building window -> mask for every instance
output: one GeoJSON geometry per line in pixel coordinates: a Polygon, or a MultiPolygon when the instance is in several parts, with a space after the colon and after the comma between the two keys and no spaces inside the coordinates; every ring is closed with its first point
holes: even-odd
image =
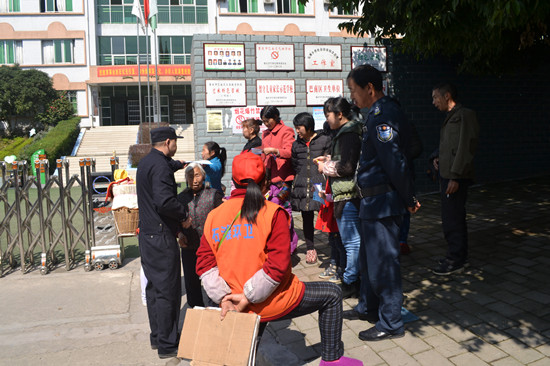
{"type": "Polygon", "coordinates": [[[43,61],[44,64],[74,63],[74,40],[62,40],[54,40],[42,41],[43,61]]]}
{"type": "Polygon", "coordinates": [[[356,8],[351,11],[346,10],[345,11],[343,7],[335,7],[331,9],[330,10],[331,15],[339,15],[354,16],[358,16],[358,12],[356,8]]]}
{"type": "Polygon", "coordinates": [[[40,8],[41,12],[69,12],[73,10],[72,0],[40,0],[40,8]]]}
{"type": "Polygon", "coordinates": [[[277,13],[280,14],[305,14],[305,5],[299,2],[301,1],[297,0],[277,0],[277,13]]]}
{"type": "MultiPolygon", "coordinates": [[[[157,18],[158,24],[208,24],[207,0],[158,0],[158,13],[157,18]]],[[[99,24],[136,24],[136,18],[131,12],[133,4],[133,0],[98,0],[98,7],[97,11],[99,24]]],[[[55,0],[45,0],[49,2],[55,0]]]]}
{"type": "MultiPolygon", "coordinates": [[[[98,37],[99,54],[98,55],[98,65],[137,65],[138,49],[137,36],[125,36],[109,37],[98,37]]],[[[144,36],[139,36],[139,46],[140,64],[147,64],[147,38],[144,36]]],[[[149,53],[151,53],[150,42],[149,44],[149,53]]]]}
{"type": "Polygon", "coordinates": [[[78,112],[77,101],[77,91],[71,90],[67,91],[65,91],[65,95],[71,104],[72,105],[74,114],[77,114],[78,112]]]}
{"type": "Polygon", "coordinates": [[[6,40],[0,40],[0,65],[21,64],[22,62],[22,41],[6,40]]]}
{"type": "Polygon", "coordinates": [[[192,36],[159,36],[159,64],[190,64],[191,54],[191,46],[192,36]]]}
{"type": "Polygon", "coordinates": [[[258,13],[258,0],[229,0],[228,9],[229,12],[244,13],[258,13]]]}
{"type": "Polygon", "coordinates": [[[0,3],[0,13],[19,12],[20,12],[20,0],[1,0],[0,3]]]}

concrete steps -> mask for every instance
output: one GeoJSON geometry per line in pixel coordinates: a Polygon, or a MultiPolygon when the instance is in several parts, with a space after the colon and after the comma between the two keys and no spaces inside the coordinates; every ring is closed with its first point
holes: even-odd
{"type": "MultiPolygon", "coordinates": [[[[80,175],[80,170],[79,161],[83,158],[96,158],[96,172],[111,172],[110,158],[114,153],[119,159],[119,167],[122,169],[127,169],[129,175],[135,177],[136,169],[128,169],[128,151],[130,146],[136,143],[138,130],[138,126],[102,126],[86,130],[82,139],[79,147],[75,156],[69,156],[65,158],[69,161],[69,172],[70,176],[75,174],[80,175]]],[[[194,132],[194,125],[172,125],[176,130],[177,134],[185,137],[178,140],[178,151],[173,159],[189,161],[195,159],[194,132]]],[[[175,173],[176,182],[184,182],[185,180],[183,171],[181,170],[175,173]]]]}

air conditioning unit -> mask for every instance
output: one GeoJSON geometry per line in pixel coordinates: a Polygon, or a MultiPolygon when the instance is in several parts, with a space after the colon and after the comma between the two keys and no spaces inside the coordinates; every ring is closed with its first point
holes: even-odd
{"type": "Polygon", "coordinates": [[[264,0],[264,4],[267,4],[271,5],[269,4],[274,4],[275,0],[264,0]]]}

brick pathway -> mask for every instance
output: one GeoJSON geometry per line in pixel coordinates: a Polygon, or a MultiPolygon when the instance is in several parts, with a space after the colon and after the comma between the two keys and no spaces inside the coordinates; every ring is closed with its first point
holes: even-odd
{"type": "MultiPolygon", "coordinates": [[[[467,208],[470,246],[470,267],[465,273],[451,276],[435,276],[430,270],[444,253],[446,248],[441,229],[438,194],[430,194],[419,197],[422,205],[421,211],[412,217],[409,241],[413,253],[402,258],[403,287],[406,298],[405,307],[421,319],[405,325],[406,335],[402,338],[377,342],[364,342],[358,339],[357,334],[373,325],[359,320],[344,320],[342,337],[345,344],[345,355],[362,359],[366,365],[468,365],[492,365],[499,366],[526,365],[539,366],[550,364],[550,176],[535,179],[478,186],[471,189],[467,208]]],[[[258,352],[261,363],[290,366],[307,364],[318,365],[320,358],[320,338],[316,313],[287,321],[271,322],[258,352]],[[277,348],[285,352],[274,352],[277,348]]],[[[329,251],[326,234],[316,233],[316,244],[320,261],[317,265],[305,265],[305,246],[302,241],[293,260],[293,270],[303,281],[319,281],[318,274],[327,266],[329,251]]],[[[344,310],[351,308],[357,303],[356,299],[344,300],[344,310]]],[[[301,228],[301,219],[298,214],[295,218],[297,228],[301,228]]]]}

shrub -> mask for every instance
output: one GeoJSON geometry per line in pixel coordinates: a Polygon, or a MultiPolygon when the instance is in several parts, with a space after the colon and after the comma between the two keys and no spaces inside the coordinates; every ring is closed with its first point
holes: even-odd
{"type": "Polygon", "coordinates": [[[67,119],[74,115],[73,107],[72,105],[66,96],[66,93],[60,93],[59,97],[51,102],[44,112],[38,114],[36,120],[41,123],[45,125],[55,126],[59,122],[67,119]]]}
{"type": "MultiPolygon", "coordinates": [[[[56,160],[62,156],[70,154],[80,131],[79,127],[80,119],[79,117],[73,117],[73,118],[59,122],[55,127],[48,131],[48,132],[43,138],[35,140],[32,144],[26,146],[20,154],[22,159],[29,161],[35,150],[44,149],[48,159],[51,173],[55,170],[56,160]]],[[[29,166],[34,164],[31,161],[29,166]]]]}
{"type": "Polygon", "coordinates": [[[3,147],[0,151],[0,161],[3,161],[6,156],[15,155],[19,161],[20,157],[20,153],[23,148],[33,142],[33,138],[17,137],[13,139],[2,139],[3,147]]]}

